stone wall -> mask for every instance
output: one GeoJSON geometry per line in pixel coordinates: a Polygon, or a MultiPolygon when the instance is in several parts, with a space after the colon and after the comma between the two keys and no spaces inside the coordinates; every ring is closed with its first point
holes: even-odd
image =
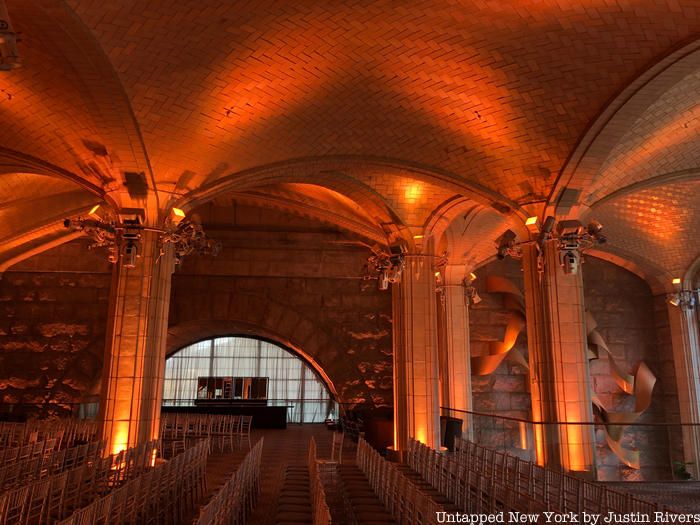
{"type": "Polygon", "coordinates": [[[22,262],[1,276],[0,283],[0,400],[4,411],[27,412],[43,416],[66,415],[72,406],[98,393],[104,352],[106,321],[111,278],[110,267],[100,253],[88,252],[86,242],[75,241],[22,262]]]}
{"type": "MultiPolygon", "coordinates": [[[[644,361],[657,378],[651,407],[639,419],[639,423],[648,423],[679,420],[672,351],[665,303],[655,300],[649,287],[641,278],[618,266],[592,257],[587,257],[583,266],[584,288],[586,305],[598,324],[598,329],[620,367],[627,372],[633,371],[640,361],[644,361]]],[[[606,445],[604,429],[598,428],[596,434],[599,478],[606,480],[652,479],[670,477],[668,431],[665,427],[630,427],[625,431],[622,443],[625,448],[638,448],[641,452],[641,470],[625,467],[606,445]]],[[[590,361],[590,372],[594,391],[609,411],[634,411],[635,398],[623,392],[612,379],[608,360],[601,354],[602,358],[590,361]]]]}
{"type": "Polygon", "coordinates": [[[207,231],[223,243],[223,251],[216,257],[188,258],[174,276],[168,347],[169,352],[202,338],[235,333],[264,336],[298,350],[309,357],[327,374],[341,401],[351,407],[391,412],[392,390],[391,291],[378,291],[376,280],[363,280],[363,267],[371,251],[341,231],[283,213],[237,205],[227,210],[218,207],[202,213],[207,231]],[[220,224],[234,225],[225,229],[220,224]]]}
{"type": "MultiPolygon", "coordinates": [[[[522,291],[523,279],[520,262],[512,259],[496,260],[476,270],[477,278],[475,285],[482,301],[470,308],[470,340],[472,356],[488,355],[490,342],[503,340],[510,313],[504,307],[502,294],[487,293],[485,287],[487,277],[491,275],[504,277],[510,280],[522,291]]],[[[474,411],[523,419],[531,419],[531,402],[527,379],[527,371],[521,366],[506,358],[492,374],[483,376],[472,375],[473,401],[474,411]]],[[[501,446],[521,455],[521,448],[524,443],[532,444],[532,436],[523,434],[529,430],[516,423],[503,419],[475,416],[473,420],[476,440],[495,446],[501,446]]],[[[514,346],[527,360],[527,334],[524,328],[514,346]]]]}

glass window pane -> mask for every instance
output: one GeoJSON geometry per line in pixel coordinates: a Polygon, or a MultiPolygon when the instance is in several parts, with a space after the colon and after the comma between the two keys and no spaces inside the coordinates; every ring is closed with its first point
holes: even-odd
{"type": "Polygon", "coordinates": [[[266,378],[268,405],[294,405],[289,411],[289,422],[318,422],[324,420],[333,405],[327,401],[329,394],[324,384],[307,364],[295,355],[272,343],[244,337],[224,337],[213,340],[213,356],[211,340],[202,341],[181,349],[166,359],[163,393],[164,403],[172,404],[176,401],[181,405],[194,404],[200,377],[204,379],[205,388],[199,394],[205,398],[209,395],[207,385],[228,378],[266,378]]]}

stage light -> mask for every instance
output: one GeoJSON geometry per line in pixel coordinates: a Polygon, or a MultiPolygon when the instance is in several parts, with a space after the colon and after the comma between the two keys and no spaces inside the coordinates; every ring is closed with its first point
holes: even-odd
{"type": "Polygon", "coordinates": [[[179,208],[173,207],[170,212],[170,218],[171,222],[175,224],[179,224],[182,220],[184,220],[186,216],[185,212],[181,209],[179,208]]]}
{"type": "Polygon", "coordinates": [[[535,234],[539,233],[540,229],[540,227],[539,220],[537,216],[531,216],[526,219],[525,224],[529,232],[534,235],[535,234]]]}
{"type": "Polygon", "coordinates": [[[569,250],[560,254],[561,262],[562,267],[565,274],[570,275],[574,275],[578,273],[580,263],[579,258],[577,251],[573,250],[569,250]]]}
{"type": "Polygon", "coordinates": [[[389,282],[388,272],[389,271],[385,270],[380,273],[378,280],[379,278],[378,284],[379,290],[386,290],[389,288],[390,280],[389,282]]]}
{"type": "Polygon", "coordinates": [[[497,258],[502,261],[508,255],[515,245],[516,235],[512,230],[506,230],[497,240],[498,245],[497,258]]]}
{"type": "Polygon", "coordinates": [[[100,211],[101,206],[97,203],[96,205],[92,207],[90,211],[89,210],[88,215],[96,219],[102,218],[101,217],[101,213],[99,213],[100,211]]]}

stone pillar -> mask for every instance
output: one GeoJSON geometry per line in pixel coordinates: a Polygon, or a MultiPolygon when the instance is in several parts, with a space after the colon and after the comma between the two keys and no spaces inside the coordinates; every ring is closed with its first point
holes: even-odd
{"type": "Polygon", "coordinates": [[[136,268],[125,268],[120,260],[114,269],[110,301],[101,405],[103,425],[102,434],[107,443],[107,452],[112,453],[158,437],[165,363],[165,349],[171,281],[174,264],[171,244],[165,244],[162,256],[157,232],[144,231],[142,237],[142,256],[137,259],[136,268]]]}
{"type": "Polygon", "coordinates": [[[435,280],[432,256],[406,255],[405,267],[399,284],[393,286],[393,364],[394,386],[394,446],[396,450],[406,450],[409,438],[413,437],[433,448],[440,448],[437,331],[437,316],[435,280]]]}
{"type": "MultiPolygon", "coordinates": [[[[541,269],[538,265],[537,247],[533,245],[525,246],[523,252],[523,264],[533,420],[553,422],[592,422],[591,383],[589,373],[581,270],[575,275],[565,275],[559,263],[557,241],[551,240],[545,243],[541,269]]],[[[594,429],[592,425],[558,425],[535,425],[534,429],[537,460],[539,464],[585,473],[591,478],[595,478],[594,429]]]]}
{"type": "MultiPolygon", "coordinates": [[[[461,265],[448,265],[444,270],[444,284],[440,291],[441,321],[439,325],[440,363],[441,405],[463,411],[472,411],[472,405],[469,327],[469,305],[463,280],[465,275],[465,267],[461,265]]],[[[462,419],[463,437],[471,439],[472,430],[470,415],[463,412],[451,412],[450,416],[462,419]]]]}
{"type": "MultiPolygon", "coordinates": [[[[681,423],[689,423],[700,424],[700,337],[698,323],[697,307],[682,302],[679,306],[668,305],[668,309],[680,413],[681,423]]],[[[689,472],[697,479],[700,474],[700,426],[689,426],[682,429],[684,457],[689,472]]]]}

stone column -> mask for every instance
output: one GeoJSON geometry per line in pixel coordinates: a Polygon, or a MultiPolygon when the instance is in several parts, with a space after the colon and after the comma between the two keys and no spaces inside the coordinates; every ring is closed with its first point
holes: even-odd
{"type": "MultiPolygon", "coordinates": [[[[592,422],[591,386],[588,363],[581,268],[576,275],[566,275],[559,264],[557,240],[550,240],[545,243],[541,269],[538,265],[537,246],[524,246],[523,263],[533,419],[537,421],[562,422],[592,422]]],[[[558,425],[535,425],[534,429],[537,460],[539,464],[585,473],[591,478],[595,478],[594,429],[592,425],[558,425]]]]}
{"type": "Polygon", "coordinates": [[[112,453],[158,437],[165,363],[165,349],[171,281],[174,264],[171,244],[166,244],[162,255],[157,232],[145,231],[142,236],[142,256],[138,258],[135,268],[125,268],[120,260],[114,269],[110,301],[101,404],[104,438],[107,442],[107,452],[112,453]]]}
{"type": "MultiPolygon", "coordinates": [[[[463,282],[465,274],[465,267],[461,265],[447,265],[444,270],[444,284],[440,292],[441,300],[441,322],[439,326],[440,356],[440,364],[441,404],[457,410],[466,411],[472,411],[472,400],[469,328],[469,306],[463,282]]],[[[451,412],[450,416],[462,419],[463,436],[470,439],[472,431],[470,415],[463,412],[451,412]]]]}
{"type": "Polygon", "coordinates": [[[393,364],[394,386],[394,446],[396,450],[406,450],[410,436],[433,448],[439,448],[440,442],[438,379],[437,318],[435,279],[432,256],[406,255],[405,267],[399,284],[393,286],[393,364]]]}
{"type": "MultiPolygon", "coordinates": [[[[697,307],[682,302],[679,306],[668,305],[668,309],[680,413],[681,423],[689,423],[700,424],[700,337],[698,323],[697,307]]],[[[683,439],[684,461],[691,464],[685,466],[696,480],[700,474],[700,426],[683,427],[682,435],[683,439]]]]}

